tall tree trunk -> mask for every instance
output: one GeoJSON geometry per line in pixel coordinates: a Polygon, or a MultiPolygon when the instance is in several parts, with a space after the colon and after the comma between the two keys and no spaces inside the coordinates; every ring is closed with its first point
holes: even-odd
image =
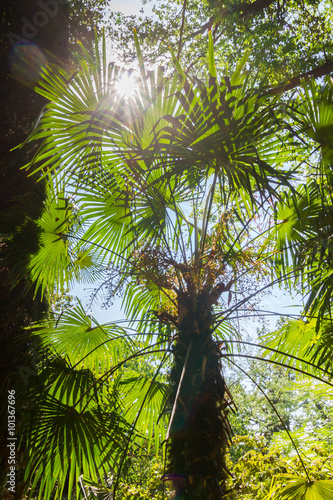
{"type": "Polygon", "coordinates": [[[225,411],[226,402],[225,398],[226,388],[221,372],[220,351],[212,336],[211,324],[212,320],[211,308],[207,306],[208,298],[207,294],[201,294],[195,305],[188,292],[178,293],[178,310],[180,319],[177,340],[173,348],[174,362],[170,377],[173,390],[170,406],[174,409],[171,415],[170,438],[168,446],[170,464],[168,473],[174,484],[177,498],[214,500],[223,499],[225,490],[224,485],[227,473],[225,463],[225,452],[228,442],[228,424],[225,411]]]}

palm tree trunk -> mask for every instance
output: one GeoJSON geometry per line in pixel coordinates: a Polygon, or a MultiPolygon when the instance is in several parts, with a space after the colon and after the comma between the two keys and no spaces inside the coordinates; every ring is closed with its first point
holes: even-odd
{"type": "Polygon", "coordinates": [[[174,410],[170,427],[170,439],[168,444],[169,462],[168,478],[173,480],[176,492],[176,497],[188,500],[218,500],[223,498],[225,490],[224,485],[227,472],[225,464],[225,452],[228,442],[228,423],[224,412],[226,387],[221,372],[220,350],[212,336],[211,325],[212,314],[198,300],[196,311],[188,295],[185,305],[183,300],[179,301],[179,317],[183,318],[179,325],[177,340],[173,348],[174,364],[170,374],[171,384],[173,390],[170,402],[174,410]]]}

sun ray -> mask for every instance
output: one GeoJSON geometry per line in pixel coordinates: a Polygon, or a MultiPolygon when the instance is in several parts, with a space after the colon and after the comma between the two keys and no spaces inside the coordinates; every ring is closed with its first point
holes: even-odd
{"type": "Polygon", "coordinates": [[[131,73],[123,73],[119,78],[115,85],[117,92],[125,97],[132,97],[138,87],[137,80],[133,74],[131,73]]]}

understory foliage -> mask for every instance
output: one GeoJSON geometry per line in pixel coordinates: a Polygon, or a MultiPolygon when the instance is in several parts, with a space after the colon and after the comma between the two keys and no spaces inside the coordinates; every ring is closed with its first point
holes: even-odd
{"type": "MultiPolygon", "coordinates": [[[[286,479],[286,475],[302,476],[302,466],[288,433],[290,433],[312,478],[316,480],[324,480],[332,477],[332,421],[333,411],[332,388],[318,381],[301,379],[292,372],[280,366],[271,366],[267,371],[267,363],[244,359],[240,365],[254,381],[249,383],[247,375],[241,371],[229,373],[228,382],[238,411],[229,418],[234,432],[233,443],[228,456],[228,467],[234,477],[229,479],[230,498],[243,499],[256,498],[260,499],[269,498],[279,482],[281,486],[286,479]],[[263,396],[262,390],[267,394],[274,407],[263,396]]],[[[248,346],[247,353],[254,355],[257,349],[248,346]]]]}
{"type": "MultiPolygon", "coordinates": [[[[140,452],[164,452],[163,481],[173,488],[176,498],[218,500],[234,493],[236,486],[230,489],[227,450],[233,438],[229,418],[236,406],[226,380],[226,369],[242,369],[236,356],[253,356],[239,350],[244,343],[235,320],[255,307],[259,294],[275,283],[297,286],[308,299],[297,329],[294,323],[261,338],[258,357],[296,372],[297,377],[311,376],[330,387],[332,341],[330,315],[331,273],[330,267],[331,191],[331,152],[325,131],[331,128],[333,113],[330,81],[321,92],[314,83],[306,83],[290,103],[257,86],[246,69],[247,53],[231,75],[216,72],[212,34],[208,39],[207,77],[204,81],[185,73],[173,52],[174,72],[166,77],[161,66],[154,72],[146,71],[138,40],[135,36],[140,73],[135,78],[135,90],[131,96],[122,95],[117,84],[127,73],[106,60],[104,38],[100,55],[97,38],[95,60],[81,47],[80,70],[72,76],[60,67],[46,66],[36,90],[49,101],[29,139],[42,142],[29,168],[46,179],[47,201],[39,222],[40,247],[30,261],[30,273],[40,293],[61,292],[75,280],[90,281],[109,298],[121,293],[126,321],[99,325],[80,304],[34,327],[39,351],[48,354],[37,361],[24,434],[29,443],[25,483],[29,497],[60,499],[64,494],[96,498],[102,492],[119,499],[127,487],[124,478],[140,452]],[[303,186],[304,172],[311,173],[310,180],[303,186]],[[307,338],[301,332],[312,326],[307,338]],[[143,368],[146,358],[152,369],[143,368]]],[[[259,389],[291,439],[299,469],[294,473],[278,467],[266,498],[293,499],[329,499],[333,493],[333,481],[312,473],[270,395],[259,389]]],[[[263,455],[262,474],[269,462],[263,455]]],[[[239,474],[237,463],[233,462],[232,473],[239,474]]]]}

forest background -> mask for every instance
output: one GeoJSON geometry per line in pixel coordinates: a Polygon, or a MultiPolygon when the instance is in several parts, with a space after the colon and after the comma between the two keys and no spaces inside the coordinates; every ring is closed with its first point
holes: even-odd
{"type": "MultiPolygon", "coordinates": [[[[1,364],[4,400],[14,387],[16,396],[16,420],[18,437],[15,493],[8,490],[7,405],[1,421],[3,498],[55,498],[79,495],[94,498],[107,493],[122,498],[162,498],[168,493],[162,481],[167,460],[158,447],[178,397],[169,395],[168,363],[160,374],[161,353],[149,352],[145,362],[132,354],[149,346],[142,330],[134,348],[127,338],[133,323],[113,324],[101,328],[78,303],[75,307],[66,293],[68,281],[101,278],[106,288],[104,300],[114,300],[109,267],[85,247],[75,247],[76,229],[67,228],[72,237],[69,263],[60,256],[57,269],[38,272],[35,257],[42,263],[43,233],[45,206],[50,213],[55,196],[62,209],[75,214],[78,194],[68,189],[66,194],[31,176],[20,168],[30,161],[44,137],[36,121],[46,103],[45,93],[34,93],[43,68],[61,63],[68,75],[77,72],[77,38],[87,49],[86,57],[92,75],[95,67],[88,57],[94,53],[94,25],[98,28],[101,41],[103,24],[112,54],[129,67],[137,67],[138,44],[147,68],[163,64],[168,76],[175,70],[204,80],[210,30],[217,73],[231,75],[247,50],[251,49],[243,69],[252,86],[278,98],[287,111],[279,125],[283,144],[292,135],[293,153],[288,157],[275,149],[291,169],[302,163],[301,173],[292,188],[299,191],[290,205],[279,198],[288,185],[281,183],[274,207],[281,211],[271,217],[286,224],[275,233],[271,228],[269,263],[274,272],[261,268],[263,276],[262,289],[273,280],[297,289],[305,304],[301,317],[280,320],[274,333],[264,328],[259,334],[268,347],[281,349],[304,360],[300,362],[281,357],[271,358],[285,366],[263,364],[263,352],[249,346],[235,354],[246,356],[238,372],[225,367],[225,375],[237,412],[229,418],[235,437],[225,460],[230,474],[223,495],[241,499],[272,497],[299,498],[299,491],[283,491],[281,480],[286,481],[286,474],[304,477],[306,470],[316,482],[331,480],[332,398],[329,385],[311,381],[288,369],[288,364],[321,378],[324,370],[330,372],[332,341],[330,323],[331,148],[332,112],[330,79],[323,80],[332,70],[331,4],[323,2],[256,2],[250,3],[158,3],[151,9],[153,16],[122,15],[104,2],[48,2],[42,3],[13,1],[4,7],[1,26],[4,111],[1,164],[2,183],[1,296],[1,364]],[[68,417],[76,399],[96,384],[105,358],[126,360],[123,376],[115,377],[96,400],[89,410],[89,418],[83,425],[68,417]],[[124,336],[125,341],[99,352],[97,348],[104,334],[110,338],[124,336]],[[14,150],[34,128],[40,133],[39,141],[14,150]],[[77,351],[65,330],[85,336],[77,351]],[[304,77],[317,77],[317,83],[305,85],[298,91],[304,77]],[[99,354],[81,366],[77,364],[93,350],[99,354]],[[55,322],[61,333],[53,334],[52,311],[61,318],[55,322]],[[285,260],[282,272],[275,257],[277,248],[285,260]],[[37,335],[26,327],[41,321],[37,335]],[[165,421],[156,419],[164,407],[165,421]],[[128,398],[128,406],[120,404],[119,398],[128,398]],[[272,472],[280,479],[271,484],[272,472]],[[169,409],[165,412],[165,401],[169,396],[169,409]],[[291,279],[282,278],[292,269],[291,279]],[[170,54],[169,45],[174,49],[174,61],[170,54]],[[135,27],[139,44],[132,34],[135,27]],[[145,451],[137,454],[137,446],[145,451]],[[68,359],[68,349],[74,354],[68,359]]],[[[243,332],[241,316],[268,315],[257,302],[244,312],[228,298],[222,304],[225,315],[233,308],[237,313],[220,334],[219,341],[253,342],[243,332]]],[[[151,344],[171,330],[161,311],[159,329],[152,329],[151,344]]],[[[263,213],[256,208],[253,230],[259,235],[268,231],[263,213]]],[[[219,191],[213,200],[218,216],[231,217],[219,191]]],[[[254,275],[238,292],[245,298],[258,286],[254,275]]],[[[248,223],[239,219],[228,236],[233,242],[248,223]]],[[[126,308],[127,318],[133,320],[143,302],[126,308]]],[[[246,195],[240,204],[239,213],[248,218],[246,195]]],[[[255,184],[236,186],[256,194],[255,184]]],[[[212,75],[214,69],[210,60],[206,73],[212,75]]],[[[252,251],[261,252],[262,239],[252,251]]],[[[152,282],[158,277],[135,277],[152,282]]],[[[48,91],[56,86],[50,77],[48,91]]],[[[48,248],[47,260],[55,249],[48,248]]]]}

